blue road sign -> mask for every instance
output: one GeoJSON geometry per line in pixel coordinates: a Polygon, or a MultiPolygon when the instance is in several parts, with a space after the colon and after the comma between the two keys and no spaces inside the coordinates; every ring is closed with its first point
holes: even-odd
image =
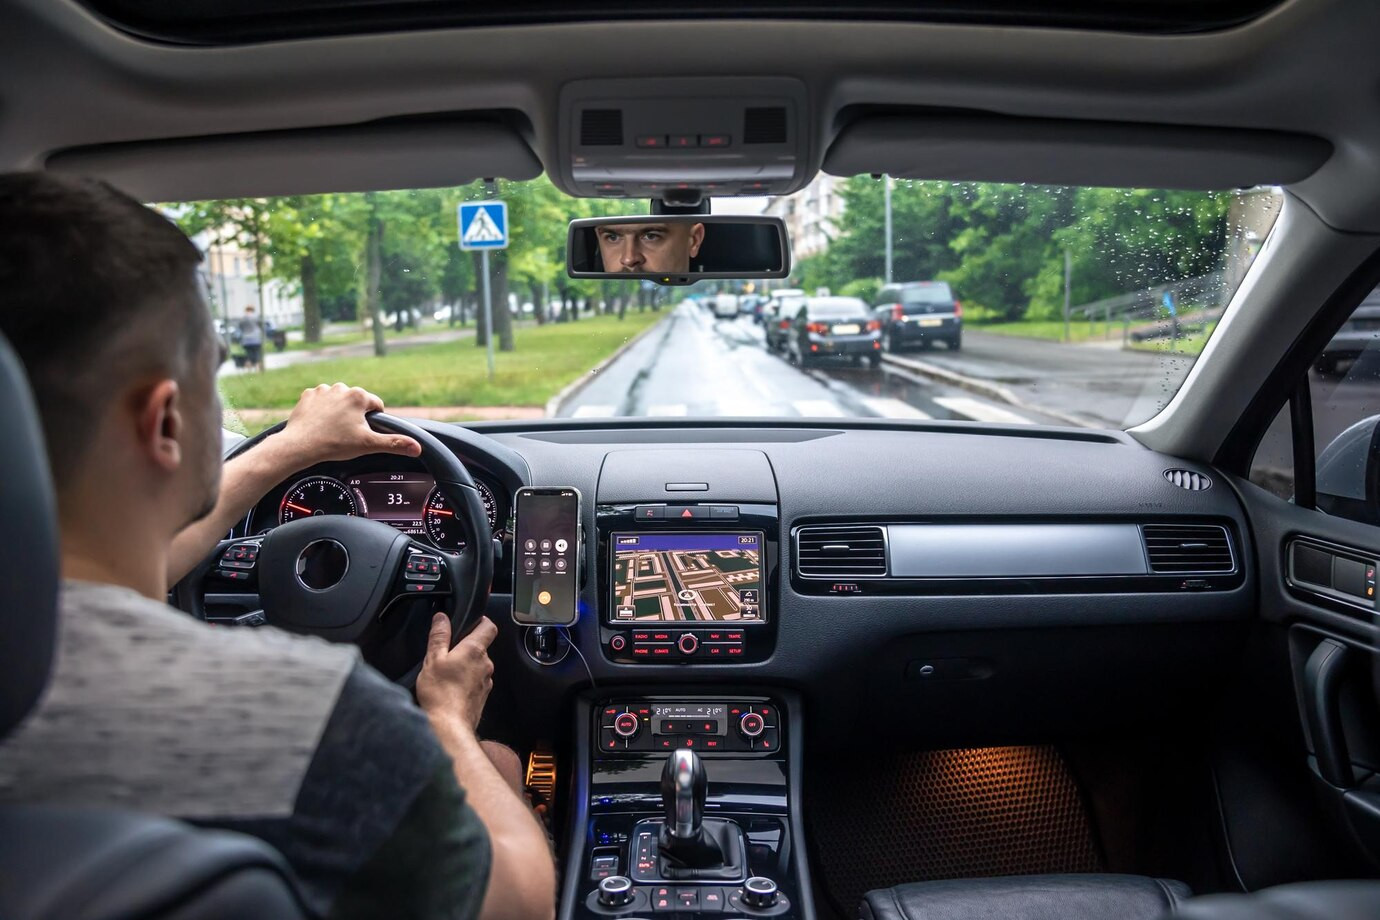
{"type": "Polygon", "coordinates": [[[485,250],[506,248],[508,244],[508,228],[506,202],[488,199],[488,201],[461,203],[458,207],[458,218],[460,245],[461,250],[485,250]]]}

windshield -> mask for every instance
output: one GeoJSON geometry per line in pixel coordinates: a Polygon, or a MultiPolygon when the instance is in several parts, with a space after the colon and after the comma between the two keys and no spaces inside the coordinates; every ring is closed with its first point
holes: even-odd
{"type": "Polygon", "coordinates": [[[495,192],[506,204],[507,248],[461,252],[456,206],[491,196],[486,186],[166,204],[159,206],[203,247],[208,294],[230,356],[220,372],[228,426],[251,433],[283,419],[304,387],[341,380],[373,390],[400,413],[453,421],[554,417],[710,417],[956,419],[1006,423],[1123,427],[1139,424],[1167,405],[1200,353],[1279,212],[1280,195],[1270,188],[1214,193],[820,177],[808,190],[785,198],[713,200],[713,213],[779,215],[793,240],[792,274],[779,280],[714,280],[677,288],[624,279],[571,279],[566,272],[567,223],[574,218],[642,214],[648,203],[570,198],[543,179],[498,183],[495,192]],[[795,323],[802,301],[810,315],[845,323],[795,323]]]}

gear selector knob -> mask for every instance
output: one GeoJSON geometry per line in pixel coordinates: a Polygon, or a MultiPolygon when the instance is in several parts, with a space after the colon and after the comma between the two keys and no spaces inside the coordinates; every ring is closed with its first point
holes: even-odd
{"type": "Polygon", "coordinates": [[[701,759],[690,749],[677,749],[668,758],[662,772],[661,789],[667,831],[672,839],[688,840],[699,836],[702,825],[707,789],[707,774],[701,759]]]}

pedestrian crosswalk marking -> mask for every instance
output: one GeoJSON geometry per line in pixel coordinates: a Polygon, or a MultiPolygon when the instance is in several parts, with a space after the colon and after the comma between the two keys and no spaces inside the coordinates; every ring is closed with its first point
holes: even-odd
{"type": "Polygon", "coordinates": [[[797,400],[792,403],[793,408],[803,417],[842,417],[846,414],[842,408],[832,401],[826,400],[797,400]]]}
{"type": "Polygon", "coordinates": [[[571,417],[580,418],[599,417],[604,418],[615,416],[615,407],[611,405],[581,405],[573,412],[571,417]]]}
{"type": "Polygon", "coordinates": [[[1003,408],[968,397],[935,397],[934,402],[955,413],[975,421],[1028,425],[1034,423],[1031,419],[1003,408]]]}
{"type": "Polygon", "coordinates": [[[656,404],[648,406],[645,416],[652,417],[686,416],[688,412],[688,405],[681,403],[679,404],[656,404]]]}
{"type": "Polygon", "coordinates": [[[931,415],[896,398],[863,398],[862,401],[867,408],[883,418],[890,418],[931,419],[931,415]]]}

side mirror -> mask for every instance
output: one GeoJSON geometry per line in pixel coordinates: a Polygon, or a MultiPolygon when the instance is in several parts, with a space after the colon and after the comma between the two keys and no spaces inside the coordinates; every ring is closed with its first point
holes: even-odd
{"type": "Polygon", "coordinates": [[[1353,424],[1336,437],[1321,453],[1316,464],[1316,480],[1317,502],[1319,509],[1328,513],[1371,524],[1380,524],[1380,415],[1374,415],[1353,424]]]}
{"type": "Polygon", "coordinates": [[[724,279],[780,278],[788,276],[791,266],[789,242],[783,220],[768,216],[691,215],[677,214],[575,219],[569,224],[567,247],[567,270],[570,277],[652,281],[664,285],[687,285],[701,280],[724,279]]]}

